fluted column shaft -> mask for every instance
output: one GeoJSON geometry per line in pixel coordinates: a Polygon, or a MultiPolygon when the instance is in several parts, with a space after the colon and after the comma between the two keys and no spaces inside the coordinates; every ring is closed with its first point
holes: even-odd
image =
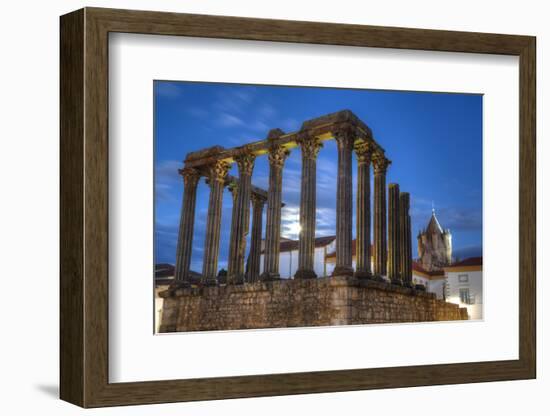
{"type": "MultiPolygon", "coordinates": [[[[228,265],[228,269],[233,266],[230,265],[232,256],[235,250],[234,243],[235,245],[234,237],[233,233],[234,233],[235,226],[234,222],[239,220],[239,216],[238,211],[239,208],[237,203],[238,191],[238,181],[233,181],[228,184],[228,190],[230,191],[232,198],[232,209],[230,235],[229,243],[230,245],[229,250],[228,265]]],[[[232,283],[228,277],[226,283],[232,283]]],[[[229,277],[229,271],[228,274],[229,277]]]]}
{"type": "Polygon", "coordinates": [[[358,171],[357,178],[356,224],[356,277],[361,278],[369,278],[372,276],[371,263],[371,217],[370,186],[370,174],[371,152],[370,143],[363,142],[354,147],[357,158],[357,167],[358,171]]]}
{"type": "Polygon", "coordinates": [[[251,178],[255,157],[252,153],[245,152],[241,155],[236,157],[236,161],[239,172],[239,177],[237,185],[237,195],[234,200],[234,205],[232,223],[230,238],[230,244],[228,264],[228,283],[240,284],[244,282],[244,273],[246,242],[246,238],[248,231],[250,212],[251,178]]]}
{"type": "Polygon", "coordinates": [[[386,176],[387,168],[391,162],[382,155],[375,155],[373,160],[374,174],[374,273],[379,276],[386,275],[387,252],[386,219],[386,176]]]}
{"type": "Polygon", "coordinates": [[[215,284],[218,265],[222,206],[224,186],[227,173],[229,169],[229,165],[225,162],[221,161],[217,161],[209,168],[208,177],[208,183],[210,186],[210,191],[205,240],[204,247],[203,274],[202,278],[204,283],[209,284],[215,284]]]}
{"type": "Polygon", "coordinates": [[[176,256],[175,279],[179,282],[189,282],[190,278],[189,274],[192,252],[192,247],[194,228],[194,220],[195,214],[197,186],[200,176],[199,172],[195,169],[189,168],[185,168],[178,171],[183,178],[184,184],[184,188],[179,228],[176,256]]]}
{"type": "Polygon", "coordinates": [[[309,136],[303,136],[299,139],[302,155],[302,172],[301,185],[300,208],[300,222],[299,253],[298,268],[294,278],[317,278],[314,268],[315,235],[316,215],[316,161],[318,153],[322,145],[317,138],[309,136]]]}
{"type": "Polygon", "coordinates": [[[400,211],[400,232],[401,250],[400,273],[404,286],[412,286],[412,253],[411,230],[411,221],[409,212],[410,206],[410,193],[402,192],[399,197],[400,211]]]}
{"type": "Polygon", "coordinates": [[[400,193],[398,184],[393,183],[388,186],[388,197],[389,201],[388,212],[388,278],[395,283],[400,283],[401,280],[399,271],[401,258],[400,251],[401,247],[400,240],[400,222],[399,203],[400,193]]]}
{"type": "Polygon", "coordinates": [[[352,217],[353,213],[352,168],[352,152],[354,140],[354,133],[352,129],[344,129],[336,133],[335,138],[338,150],[337,202],[336,217],[336,264],[332,275],[353,275],[352,252],[352,217]]]}
{"type": "Polygon", "coordinates": [[[271,149],[268,156],[270,168],[269,177],[269,186],[267,203],[266,224],[266,232],[264,256],[264,271],[262,275],[262,280],[280,279],[279,270],[280,241],[281,227],[282,177],[282,171],[285,159],[289,156],[289,151],[281,146],[278,146],[271,149]]]}
{"type": "Polygon", "coordinates": [[[251,199],[253,208],[252,219],[251,238],[250,245],[251,243],[246,269],[246,282],[255,282],[259,279],[262,232],[263,208],[266,201],[264,197],[253,193],[251,199]]]}

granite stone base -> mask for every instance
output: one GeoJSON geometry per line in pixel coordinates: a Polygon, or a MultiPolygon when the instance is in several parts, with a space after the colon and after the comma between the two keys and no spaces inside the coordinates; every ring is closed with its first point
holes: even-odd
{"type": "Polygon", "coordinates": [[[299,279],[255,282],[238,285],[224,285],[197,287],[172,287],[160,294],[164,299],[160,332],[200,331],[341,325],[462,320],[468,319],[467,309],[435,298],[435,294],[371,279],[359,279],[347,276],[334,276],[314,279],[299,279]]]}

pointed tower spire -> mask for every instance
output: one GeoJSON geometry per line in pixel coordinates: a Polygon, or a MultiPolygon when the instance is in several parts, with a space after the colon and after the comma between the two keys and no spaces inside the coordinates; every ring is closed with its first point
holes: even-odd
{"type": "Polygon", "coordinates": [[[425,232],[430,233],[432,233],[443,234],[443,230],[436,216],[434,207],[432,201],[432,214],[429,222],[427,228],[426,226],[425,232]]]}

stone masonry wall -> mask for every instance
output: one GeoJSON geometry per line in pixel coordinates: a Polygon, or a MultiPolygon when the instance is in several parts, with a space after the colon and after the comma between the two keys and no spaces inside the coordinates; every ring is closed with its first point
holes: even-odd
{"type": "Polygon", "coordinates": [[[422,292],[385,283],[370,281],[366,282],[344,277],[331,277],[327,278],[296,280],[286,280],[237,285],[169,289],[161,294],[164,299],[160,332],[198,331],[285,327],[297,327],[381,323],[438,321],[468,319],[467,310],[456,305],[435,299],[435,294],[422,292]]]}

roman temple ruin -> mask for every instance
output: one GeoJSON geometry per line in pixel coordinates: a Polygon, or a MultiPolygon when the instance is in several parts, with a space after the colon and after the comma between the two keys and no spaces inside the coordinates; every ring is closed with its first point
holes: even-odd
{"type": "Polygon", "coordinates": [[[230,149],[217,146],[187,154],[180,173],[183,177],[184,189],[176,257],[175,282],[163,295],[166,309],[163,313],[161,332],[188,330],[314,325],[342,323],[388,322],[449,319],[465,319],[463,310],[439,300],[412,284],[412,260],[410,206],[410,194],[401,191],[398,184],[386,184],[386,175],[391,163],[381,145],[374,139],[370,128],[350,111],[345,110],[303,122],[299,131],[286,133],[279,129],[272,129],[265,139],[230,149]],[[317,157],[326,140],[336,140],[338,156],[337,186],[335,191],[336,207],[336,263],[332,276],[317,276],[313,268],[316,219],[316,181],[317,157]],[[301,186],[299,216],[300,222],[298,268],[292,279],[281,280],[279,274],[279,251],[281,234],[282,176],[286,158],[293,151],[301,151],[301,186]],[[193,280],[190,271],[197,187],[200,177],[205,178],[210,189],[206,224],[202,271],[199,282],[193,280]],[[218,273],[218,263],[223,191],[227,187],[232,191],[233,201],[227,276],[222,280],[218,273]],[[251,180],[256,158],[267,157],[269,162],[269,186],[267,192],[252,185],[251,180]],[[353,216],[354,205],[356,220],[356,260],[354,269],[352,261],[353,216]],[[353,204],[352,159],[355,155],[357,162],[356,202],[353,204]],[[263,273],[260,274],[264,206],[266,211],[263,273]],[[246,237],[249,231],[251,208],[252,219],[249,255],[246,262],[246,237]],[[238,178],[227,175],[232,164],[238,166],[238,178]],[[278,314],[277,323],[267,316],[269,310],[278,314]],[[221,308],[227,309],[224,317],[213,318],[221,308]],[[287,305],[290,291],[297,305],[287,305]],[[371,169],[375,177],[371,203],[371,169]],[[311,296],[323,297],[323,301],[306,300],[311,296]],[[351,295],[356,309],[349,311],[351,295]],[[399,308],[390,313],[388,307],[399,308]],[[261,316],[252,307],[256,304],[261,316]],[[341,295],[326,295],[332,291],[341,295]]]}

